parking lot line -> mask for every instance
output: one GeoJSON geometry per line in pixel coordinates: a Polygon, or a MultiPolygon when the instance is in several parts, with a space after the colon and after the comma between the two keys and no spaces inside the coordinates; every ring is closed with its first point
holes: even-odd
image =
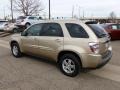
{"type": "Polygon", "coordinates": [[[2,32],[1,34],[0,32],[0,37],[3,37],[11,35],[13,33],[2,32]]]}
{"type": "Polygon", "coordinates": [[[9,42],[2,40],[0,40],[0,46],[5,48],[10,49],[9,42]]]}
{"type": "Polygon", "coordinates": [[[0,44],[0,46],[5,48],[10,49],[10,46],[4,44],[0,44]]]}
{"type": "MultiPolygon", "coordinates": [[[[104,78],[115,81],[120,82],[120,66],[113,65],[109,64],[106,65],[106,66],[100,69],[95,70],[90,72],[90,74],[104,78]]],[[[1,40],[0,41],[0,46],[5,48],[10,49],[9,42],[1,40]]]]}
{"type": "Polygon", "coordinates": [[[4,40],[0,40],[0,44],[7,44],[5,45],[9,44],[9,42],[4,40]]]}
{"type": "Polygon", "coordinates": [[[115,81],[120,82],[120,66],[113,65],[109,64],[106,65],[106,66],[98,70],[92,71],[89,73],[103,78],[109,79],[115,81]]]}

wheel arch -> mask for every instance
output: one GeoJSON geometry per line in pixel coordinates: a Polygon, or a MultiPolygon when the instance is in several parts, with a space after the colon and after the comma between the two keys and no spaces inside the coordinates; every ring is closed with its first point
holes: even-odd
{"type": "Polygon", "coordinates": [[[18,45],[18,42],[14,40],[13,39],[10,43],[10,45],[11,47],[13,43],[17,43],[18,45]]]}
{"type": "Polygon", "coordinates": [[[31,25],[31,23],[30,22],[26,22],[25,25],[27,24],[31,25]]]}
{"type": "Polygon", "coordinates": [[[75,55],[79,60],[79,62],[82,68],[83,65],[82,64],[81,56],[76,53],[77,52],[72,51],[64,50],[66,51],[61,51],[58,55],[57,59],[57,63],[59,63],[60,57],[65,54],[69,54],[68,53],[75,55]]]}
{"type": "Polygon", "coordinates": [[[10,43],[11,48],[13,43],[17,43],[22,53],[22,48],[20,47],[20,43],[18,41],[14,40],[13,39],[10,43]]]}

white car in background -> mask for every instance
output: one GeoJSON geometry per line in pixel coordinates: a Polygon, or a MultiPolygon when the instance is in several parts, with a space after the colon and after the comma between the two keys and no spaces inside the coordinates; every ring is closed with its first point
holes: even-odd
{"type": "Polygon", "coordinates": [[[0,31],[4,31],[5,26],[9,23],[8,22],[7,20],[0,20],[0,31]]]}
{"type": "Polygon", "coordinates": [[[14,24],[16,23],[10,23],[10,22],[6,24],[3,30],[5,32],[10,32],[15,33],[19,32],[19,28],[14,24]]]}
{"type": "Polygon", "coordinates": [[[40,22],[41,21],[43,21],[41,17],[37,16],[19,16],[16,21],[16,26],[20,27],[24,27],[27,28],[32,25],[40,22]]]}

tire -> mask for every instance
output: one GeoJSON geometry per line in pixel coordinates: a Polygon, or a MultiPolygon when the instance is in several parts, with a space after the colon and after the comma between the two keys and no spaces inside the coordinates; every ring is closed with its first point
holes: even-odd
{"type": "Polygon", "coordinates": [[[13,33],[18,33],[18,29],[14,28],[13,31],[13,33]]]}
{"type": "Polygon", "coordinates": [[[17,43],[13,43],[11,46],[11,50],[14,57],[18,58],[22,56],[22,54],[20,50],[19,45],[17,43]]]}
{"type": "Polygon", "coordinates": [[[60,57],[60,61],[58,62],[59,66],[60,69],[63,74],[69,76],[70,77],[74,77],[78,75],[80,73],[81,65],[79,61],[79,57],[78,59],[74,54],[64,54],[64,55],[60,57]],[[67,62],[67,63],[66,64],[66,62],[67,62]],[[68,63],[69,63],[69,64],[68,65],[68,63]],[[70,65],[70,63],[71,63],[71,64],[70,65]]]}
{"type": "Polygon", "coordinates": [[[26,23],[25,25],[25,29],[26,28],[30,27],[31,24],[30,23],[26,23]]]}

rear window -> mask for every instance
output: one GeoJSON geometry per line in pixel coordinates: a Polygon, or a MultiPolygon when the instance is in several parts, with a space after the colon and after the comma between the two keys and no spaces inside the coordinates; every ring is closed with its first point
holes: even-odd
{"type": "Polygon", "coordinates": [[[18,20],[22,19],[26,19],[26,17],[24,16],[20,16],[16,19],[18,20]]]}
{"type": "Polygon", "coordinates": [[[87,33],[82,26],[81,26],[77,24],[71,23],[67,23],[65,24],[71,37],[78,38],[89,38],[88,34],[87,33]]]}
{"type": "Polygon", "coordinates": [[[104,30],[105,29],[100,26],[101,25],[96,24],[90,24],[88,25],[98,38],[102,38],[107,36],[107,32],[104,30]]]}

